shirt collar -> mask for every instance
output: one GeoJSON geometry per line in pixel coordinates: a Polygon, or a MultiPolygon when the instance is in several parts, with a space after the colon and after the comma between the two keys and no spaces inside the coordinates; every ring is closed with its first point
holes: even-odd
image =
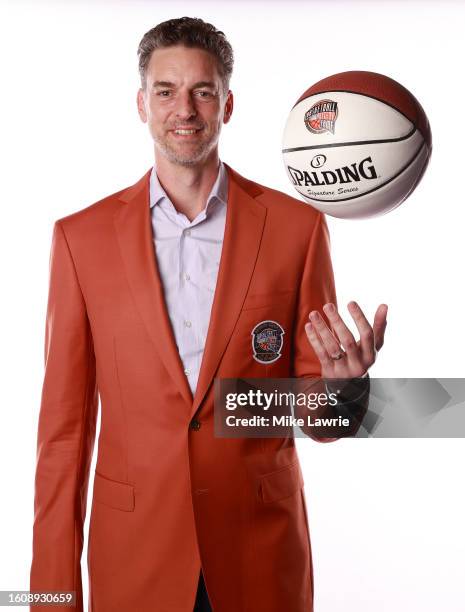
{"type": "MultiPolygon", "coordinates": [[[[226,169],[222,161],[220,159],[218,174],[207,199],[207,203],[205,209],[205,214],[207,214],[211,205],[218,201],[226,205],[227,204],[228,188],[228,177],[226,169]]],[[[152,208],[164,199],[173,206],[171,201],[159,181],[156,171],[155,165],[153,165],[150,177],[150,208],[152,208]]]]}

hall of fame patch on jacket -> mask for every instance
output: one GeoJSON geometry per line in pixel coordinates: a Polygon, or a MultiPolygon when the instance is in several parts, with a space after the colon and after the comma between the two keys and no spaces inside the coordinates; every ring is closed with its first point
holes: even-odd
{"type": "Polygon", "coordinates": [[[282,326],[277,322],[270,320],[266,320],[258,323],[253,329],[251,333],[252,337],[252,343],[253,357],[258,362],[266,365],[274,362],[281,357],[281,353],[283,345],[283,337],[285,332],[282,326]]]}

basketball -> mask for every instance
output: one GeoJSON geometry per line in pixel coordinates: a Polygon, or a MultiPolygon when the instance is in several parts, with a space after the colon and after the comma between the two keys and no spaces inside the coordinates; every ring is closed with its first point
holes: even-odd
{"type": "Polygon", "coordinates": [[[301,95],[291,110],[284,130],[282,151],[286,172],[292,184],[306,203],[329,215],[341,218],[364,218],[388,213],[400,205],[414,190],[423,176],[431,155],[432,141],[429,121],[421,105],[409,90],[393,79],[381,74],[365,71],[348,71],[325,78],[312,86],[301,95]]]}

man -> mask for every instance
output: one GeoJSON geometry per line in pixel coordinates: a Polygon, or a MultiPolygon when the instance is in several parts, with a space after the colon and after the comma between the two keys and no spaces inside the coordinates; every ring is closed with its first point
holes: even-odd
{"type": "Polygon", "coordinates": [[[88,540],[89,608],[93,612],[185,612],[214,610],[218,612],[309,612],[313,606],[313,573],[302,477],[293,438],[229,439],[213,436],[213,378],[312,377],[351,379],[365,376],[383,342],[387,307],[379,306],[372,329],[358,305],[352,302],[351,312],[362,337],[357,343],[337,311],[327,228],[323,214],[286,195],[245,179],[218,158],[218,139],[234,108],[229,83],[233,62],[232,49],[223,34],[200,19],[184,18],[163,22],[145,34],[138,49],[142,84],[137,96],[138,111],[154,140],[155,165],[135,184],[54,223],[46,336],[46,366],[39,422],[31,591],[76,591],[78,611],[83,609],[80,567],[89,472],[93,447],[99,393],[102,413],[88,540]],[[277,358],[267,361],[252,351],[251,333],[258,323],[271,321],[284,331],[284,342],[277,358]]]}

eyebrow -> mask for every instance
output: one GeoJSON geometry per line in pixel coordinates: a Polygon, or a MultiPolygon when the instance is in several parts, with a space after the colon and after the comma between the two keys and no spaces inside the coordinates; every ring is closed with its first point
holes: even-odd
{"type": "MultiPolygon", "coordinates": [[[[199,81],[193,85],[193,88],[206,87],[208,87],[214,89],[216,88],[216,84],[214,82],[206,81],[199,81]]],[[[159,81],[154,81],[153,86],[154,87],[175,87],[175,84],[171,82],[167,81],[163,81],[157,80],[159,81]]]]}

